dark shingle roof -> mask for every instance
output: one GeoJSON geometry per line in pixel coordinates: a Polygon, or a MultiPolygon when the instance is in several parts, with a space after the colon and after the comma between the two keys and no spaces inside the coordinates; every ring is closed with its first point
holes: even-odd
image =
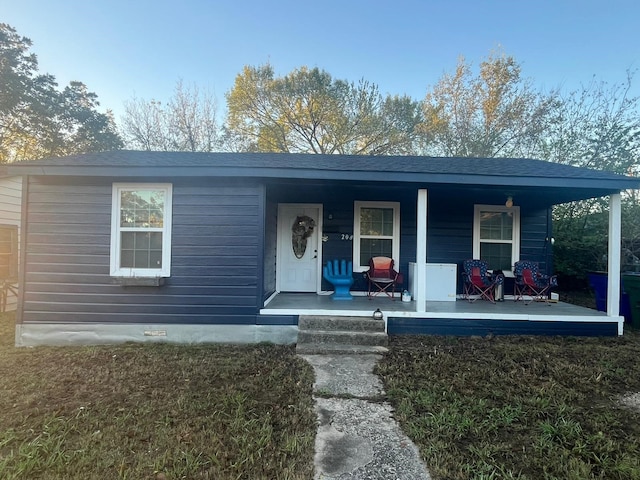
{"type": "Polygon", "coordinates": [[[263,153],[208,153],[131,151],[121,150],[31,161],[6,166],[8,174],[116,176],[140,177],[145,176],[197,176],[340,180],[390,181],[407,183],[546,186],[560,187],[564,186],[618,190],[640,187],[640,180],[604,171],[588,169],[531,159],[511,158],[462,158],[403,156],[363,156],[263,153]]]}

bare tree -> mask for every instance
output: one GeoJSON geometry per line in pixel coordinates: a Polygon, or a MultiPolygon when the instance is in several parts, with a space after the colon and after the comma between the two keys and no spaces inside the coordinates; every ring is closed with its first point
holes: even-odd
{"type": "Polygon", "coordinates": [[[173,94],[165,105],[156,100],[146,100],[135,97],[125,103],[125,112],[121,120],[121,132],[128,148],[143,150],[210,152],[219,149],[221,144],[220,129],[217,122],[217,103],[214,96],[208,92],[201,91],[197,86],[185,87],[182,81],[178,81],[173,94]]]}
{"type": "Polygon", "coordinates": [[[479,74],[474,76],[470,65],[461,57],[454,74],[445,74],[427,94],[423,104],[424,121],[419,127],[426,153],[447,156],[501,157],[526,155],[544,134],[554,120],[557,103],[557,93],[543,94],[533,90],[530,82],[521,77],[521,67],[513,57],[497,52],[480,63],[479,74]]]}
{"type": "Polygon", "coordinates": [[[629,95],[634,74],[629,70],[624,82],[611,85],[605,82],[592,81],[581,89],[569,92],[561,96],[559,104],[556,109],[558,119],[541,139],[540,147],[536,154],[541,158],[555,162],[615,172],[624,174],[633,173],[637,174],[640,161],[640,98],[629,95]]]}
{"type": "MultiPolygon", "coordinates": [[[[581,89],[564,94],[557,110],[559,119],[541,140],[536,156],[550,161],[638,176],[640,167],[640,99],[629,94],[634,72],[627,72],[626,82],[611,85],[604,82],[593,81],[581,89]]],[[[576,275],[584,275],[586,271],[605,268],[602,258],[606,252],[607,218],[608,202],[606,198],[595,198],[589,200],[574,202],[554,207],[554,235],[556,239],[556,262],[559,268],[576,275]]],[[[628,191],[622,197],[622,237],[624,255],[622,259],[623,268],[627,268],[640,257],[640,204],[637,191],[628,191]]]]}

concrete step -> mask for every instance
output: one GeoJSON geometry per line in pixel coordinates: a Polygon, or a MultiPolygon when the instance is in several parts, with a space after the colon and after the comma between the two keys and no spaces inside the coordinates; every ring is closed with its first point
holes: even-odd
{"type": "Polygon", "coordinates": [[[330,344],[317,344],[298,344],[296,347],[296,353],[303,355],[314,355],[337,354],[351,355],[356,354],[384,354],[389,350],[385,347],[381,346],[330,344]]]}
{"type": "Polygon", "coordinates": [[[362,332],[327,330],[298,330],[298,344],[306,344],[310,343],[321,344],[342,344],[357,345],[380,346],[384,346],[388,345],[388,337],[386,333],[382,332],[362,332]]]}
{"type": "Polygon", "coordinates": [[[301,354],[328,354],[383,353],[387,351],[388,337],[385,331],[385,325],[383,320],[377,320],[367,317],[312,316],[300,316],[298,324],[298,338],[296,351],[301,354]]]}
{"type": "Polygon", "coordinates": [[[373,332],[385,332],[385,324],[383,320],[377,320],[367,317],[345,317],[323,316],[300,316],[298,326],[301,330],[350,331],[373,332]]]}

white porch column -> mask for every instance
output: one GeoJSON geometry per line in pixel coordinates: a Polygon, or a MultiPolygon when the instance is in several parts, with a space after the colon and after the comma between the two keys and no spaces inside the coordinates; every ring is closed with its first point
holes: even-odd
{"type": "Polygon", "coordinates": [[[414,281],[414,291],[413,293],[416,304],[416,312],[426,312],[426,273],[427,251],[427,189],[419,189],[417,203],[417,235],[416,266],[415,271],[416,277],[414,281]]]}
{"type": "Polygon", "coordinates": [[[619,316],[620,281],[621,282],[620,272],[621,252],[621,195],[618,193],[610,196],[609,208],[608,251],[608,283],[607,306],[607,316],[619,316]]]}

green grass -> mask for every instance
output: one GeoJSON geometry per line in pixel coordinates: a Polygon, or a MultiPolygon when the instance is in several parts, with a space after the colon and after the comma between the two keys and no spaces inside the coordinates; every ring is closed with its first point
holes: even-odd
{"type": "Polygon", "coordinates": [[[146,344],[128,344],[116,346],[13,348],[13,314],[0,314],[0,479],[11,479],[217,479],[311,479],[313,472],[313,458],[316,423],[312,397],[313,372],[311,367],[296,356],[293,347],[267,345],[245,346],[146,344]]]}
{"type": "MultiPolygon", "coordinates": [[[[296,356],[292,347],[265,345],[244,346],[147,344],[127,344],[118,346],[13,348],[13,314],[0,314],[0,478],[4,479],[312,479],[316,421],[312,397],[313,370],[296,356]]],[[[434,479],[640,479],[640,412],[620,405],[619,398],[630,392],[640,392],[640,334],[631,333],[619,338],[523,337],[464,338],[392,336],[390,351],[376,367],[404,431],[416,442],[434,479]]]]}
{"type": "Polygon", "coordinates": [[[390,352],[378,366],[377,373],[383,377],[386,390],[396,410],[396,416],[405,431],[417,444],[434,479],[640,479],[640,412],[621,406],[617,399],[626,392],[640,392],[640,335],[632,333],[620,338],[499,337],[489,338],[421,337],[392,337],[390,352]]]}

